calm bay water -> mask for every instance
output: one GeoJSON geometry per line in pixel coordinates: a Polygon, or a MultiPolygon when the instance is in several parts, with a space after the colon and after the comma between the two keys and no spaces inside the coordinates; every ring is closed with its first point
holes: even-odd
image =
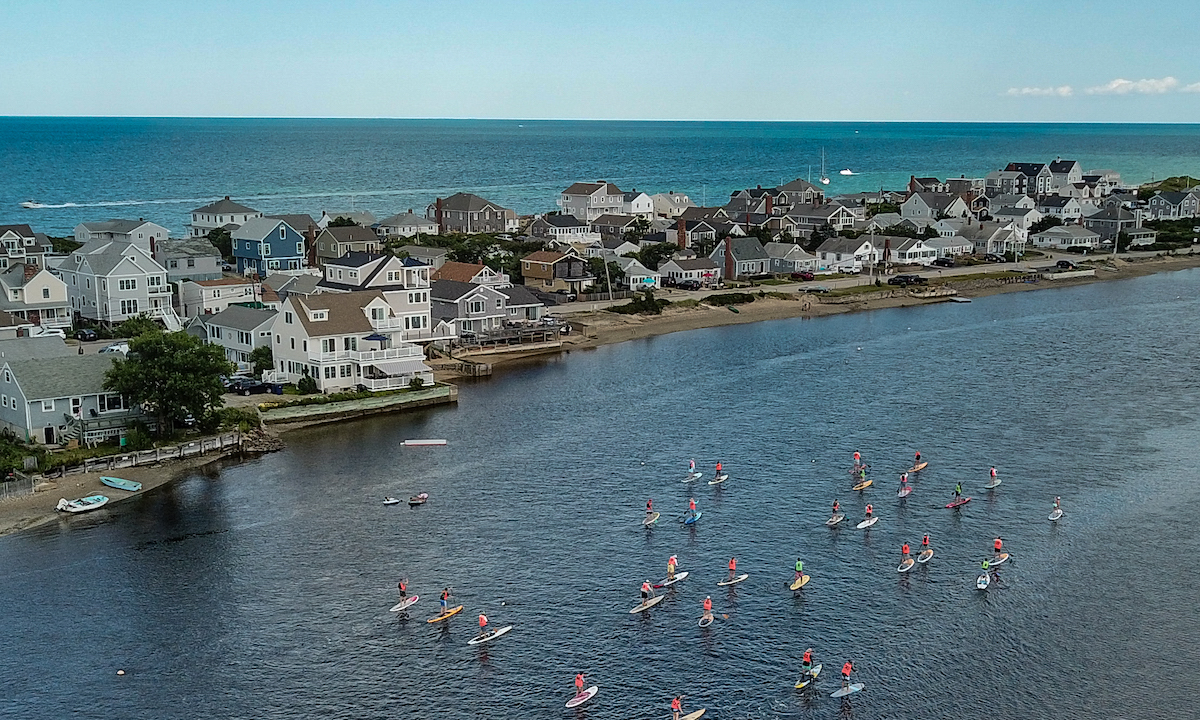
{"type": "Polygon", "coordinates": [[[266,212],[309,212],[368,209],[381,218],[412,208],[420,211],[435,197],[470,190],[525,213],[551,211],[560,191],[574,181],[602,179],[652,192],[687,192],[695,202],[724,203],[733,189],[818,175],[824,149],[831,194],[903,186],[910,175],[981,176],[1012,161],[1048,161],[1059,155],[1078,159],[1087,168],[1116,168],[1128,183],[1199,171],[1200,125],[929,123],[811,123],[220,119],[0,118],[0,223],[27,222],[50,234],[67,234],[78,222],[116,217],[146,217],[182,234],[189,210],[228,194],[266,212]],[[25,211],[18,204],[31,199],[53,207],[25,211]],[[851,177],[836,174],[845,167],[860,174],[851,177]]]}
{"type": "Polygon", "coordinates": [[[1194,476],[1200,445],[1195,359],[1200,271],[1192,270],[1119,282],[990,297],[975,302],[708,329],[631,342],[516,369],[462,389],[459,406],[295,432],[286,451],[196,474],[130,502],[0,539],[0,603],[6,610],[0,654],[0,718],[664,718],[673,692],[720,718],[1191,718],[1200,684],[1190,560],[1200,549],[1192,524],[1200,499],[1194,476]],[[692,575],[646,617],[630,616],[641,580],[661,578],[672,552],[692,575]],[[973,579],[997,532],[1013,555],[998,589],[979,594],[973,579]],[[938,552],[930,564],[902,577],[895,572],[901,542],[916,543],[928,531],[938,552]],[[822,525],[834,497],[858,520],[869,501],[882,519],[869,533],[822,525]],[[813,696],[792,690],[803,649],[811,645],[828,673],[813,696]],[[845,705],[828,698],[842,661],[853,658],[867,690],[845,705]],[[720,458],[732,476],[722,489],[679,483],[691,456],[707,469],[720,458]],[[931,463],[905,503],[895,499],[896,476],[918,448],[931,463]],[[874,465],[876,487],[856,497],[845,471],[856,448],[874,465]],[[467,647],[480,611],[515,631],[483,649],[467,647]],[[579,714],[562,708],[577,670],[602,690],[579,714]],[[441,627],[425,624],[446,584],[467,610],[441,627]],[[401,575],[422,598],[407,623],[388,613],[401,575]],[[731,590],[715,587],[731,554],[751,579],[731,590]],[[431,493],[427,507],[384,508],[382,496],[431,493]],[[798,555],[814,579],[796,596],[785,588],[798,555]],[[956,480],[976,499],[958,513],[942,509],[956,480]],[[727,618],[702,631],[696,625],[705,594],[727,618]],[[691,494],[705,514],[693,532],[676,524],[691,494]],[[413,450],[397,445],[409,437],[446,437],[446,448],[413,450]],[[649,533],[638,527],[647,496],[664,515],[649,533]],[[1046,521],[1053,495],[1062,495],[1067,515],[1056,525],[1046,521]],[[1005,482],[991,495],[982,489],[993,463],[1005,482]]]}

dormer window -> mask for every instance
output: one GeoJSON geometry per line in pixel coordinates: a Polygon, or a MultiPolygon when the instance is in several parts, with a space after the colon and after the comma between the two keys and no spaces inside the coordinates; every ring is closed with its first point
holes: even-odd
{"type": "Polygon", "coordinates": [[[324,321],[328,319],[328,312],[325,310],[311,310],[310,313],[310,321],[324,321]]]}

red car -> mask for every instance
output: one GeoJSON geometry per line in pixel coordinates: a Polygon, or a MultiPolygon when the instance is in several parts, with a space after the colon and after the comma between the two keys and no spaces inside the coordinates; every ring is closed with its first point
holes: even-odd
{"type": "Polygon", "coordinates": [[[814,273],[807,271],[803,271],[801,272],[791,273],[791,279],[796,280],[810,281],[815,279],[814,273]]]}

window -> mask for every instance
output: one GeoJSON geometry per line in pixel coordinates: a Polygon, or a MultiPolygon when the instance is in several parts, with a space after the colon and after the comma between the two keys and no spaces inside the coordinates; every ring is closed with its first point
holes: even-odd
{"type": "Polygon", "coordinates": [[[127,300],[121,300],[121,313],[124,315],[134,315],[138,313],[138,303],[137,299],[131,299],[127,300]]]}
{"type": "Polygon", "coordinates": [[[295,338],[290,338],[290,347],[293,351],[295,348],[295,338]]]}
{"type": "Polygon", "coordinates": [[[242,331],[238,331],[238,340],[240,344],[249,345],[252,343],[252,337],[251,333],[246,332],[242,331]]]}
{"type": "Polygon", "coordinates": [[[336,340],[333,338],[323,338],[321,341],[322,353],[331,353],[336,351],[336,340]]]}
{"type": "Polygon", "coordinates": [[[285,312],[284,317],[286,324],[293,324],[293,314],[289,311],[290,312],[285,312]]]}
{"type": "Polygon", "coordinates": [[[502,299],[497,299],[496,302],[496,307],[497,309],[501,309],[503,305],[503,303],[502,299]]]}
{"type": "Polygon", "coordinates": [[[301,242],[297,242],[296,245],[296,252],[299,256],[299,254],[303,254],[303,243],[301,242]]]}
{"type": "Polygon", "coordinates": [[[285,239],[286,237],[286,229],[283,225],[279,225],[279,238],[281,239],[285,239]]]}
{"type": "Polygon", "coordinates": [[[163,277],[155,275],[147,277],[147,282],[148,286],[153,287],[161,287],[163,284],[163,277]]]}
{"type": "Polygon", "coordinates": [[[195,261],[192,257],[187,260],[187,267],[192,268],[196,267],[195,266],[195,261]]]}
{"type": "Polygon", "coordinates": [[[469,311],[472,313],[480,313],[484,312],[485,306],[484,301],[471,301],[469,304],[469,311]]]}
{"type": "Polygon", "coordinates": [[[7,384],[12,382],[12,378],[11,374],[9,370],[5,370],[4,375],[4,380],[7,384]]]}
{"type": "Polygon", "coordinates": [[[271,255],[271,248],[270,244],[264,243],[262,246],[262,256],[267,257],[271,255]]]}
{"type": "Polygon", "coordinates": [[[357,351],[357,337],[344,337],[343,340],[344,349],[350,351],[357,351]]]}
{"type": "Polygon", "coordinates": [[[171,269],[177,269],[178,267],[178,261],[176,260],[170,260],[167,266],[171,269]]]}
{"type": "Polygon", "coordinates": [[[396,283],[401,281],[401,273],[398,271],[388,271],[386,277],[388,283],[396,283]]]}
{"type": "Polygon", "coordinates": [[[217,326],[213,326],[210,331],[211,337],[218,339],[222,339],[222,329],[217,326]]]}
{"type": "Polygon", "coordinates": [[[373,321],[381,321],[385,319],[385,309],[378,307],[371,307],[370,310],[370,316],[373,321]]]}
{"type": "Polygon", "coordinates": [[[346,378],[352,376],[352,365],[347,365],[340,366],[340,377],[346,378]]]}
{"type": "Polygon", "coordinates": [[[136,279],[132,278],[127,279],[119,279],[119,290],[124,291],[136,290],[136,279]]]}
{"type": "Polygon", "coordinates": [[[0,405],[1,405],[6,408],[8,407],[8,396],[0,396],[0,405]]]}
{"type": "Polygon", "coordinates": [[[335,366],[325,366],[324,369],[324,379],[332,379],[336,377],[337,367],[335,366]]]}

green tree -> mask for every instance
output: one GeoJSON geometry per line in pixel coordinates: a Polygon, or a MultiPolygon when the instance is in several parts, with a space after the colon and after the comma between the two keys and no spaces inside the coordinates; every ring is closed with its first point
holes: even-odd
{"type": "Polygon", "coordinates": [[[233,255],[232,239],[229,230],[222,228],[215,228],[208,233],[207,238],[212,245],[217,248],[222,257],[226,259],[231,259],[233,255]]]}
{"type": "Polygon", "coordinates": [[[1063,221],[1059,217],[1051,215],[1046,215],[1036,222],[1030,227],[1029,234],[1032,235],[1043,232],[1049,228],[1063,225],[1063,221]]]}
{"type": "Polygon", "coordinates": [[[145,314],[141,314],[127,319],[116,326],[113,331],[113,336],[121,338],[134,338],[148,333],[155,334],[162,334],[162,328],[145,314]]]}
{"type": "Polygon", "coordinates": [[[651,228],[650,222],[644,218],[639,216],[635,220],[632,228],[626,231],[623,235],[623,240],[637,244],[641,242],[649,232],[651,228]]]}
{"type": "Polygon", "coordinates": [[[634,255],[642,265],[649,269],[655,270],[664,262],[670,259],[679,247],[674,243],[664,242],[666,243],[657,243],[644,246],[634,255]]]}
{"type": "Polygon", "coordinates": [[[260,377],[263,372],[273,369],[274,365],[272,349],[270,345],[264,345],[253,350],[249,355],[249,360],[252,365],[254,375],[260,377]]]}
{"type": "Polygon", "coordinates": [[[308,375],[303,375],[297,383],[297,390],[302,394],[312,394],[317,392],[318,390],[317,384],[314,378],[308,375]]]}
{"type": "Polygon", "coordinates": [[[610,289],[609,282],[613,289],[621,285],[625,277],[625,273],[616,262],[611,261],[607,262],[607,278],[606,276],[605,261],[601,258],[588,258],[589,271],[597,279],[590,292],[607,293],[610,289]]]}
{"type": "Polygon", "coordinates": [[[357,226],[357,223],[352,220],[342,216],[338,216],[329,222],[328,227],[352,227],[357,226]]]}
{"type": "Polygon", "coordinates": [[[133,403],[142,405],[157,418],[159,435],[172,435],[176,422],[190,415],[198,418],[223,404],[220,376],[233,374],[234,369],[220,346],[208,344],[185,332],[169,333],[145,333],[130,340],[130,353],[126,359],[117,359],[106,373],[104,387],[123,396],[133,403]]]}

